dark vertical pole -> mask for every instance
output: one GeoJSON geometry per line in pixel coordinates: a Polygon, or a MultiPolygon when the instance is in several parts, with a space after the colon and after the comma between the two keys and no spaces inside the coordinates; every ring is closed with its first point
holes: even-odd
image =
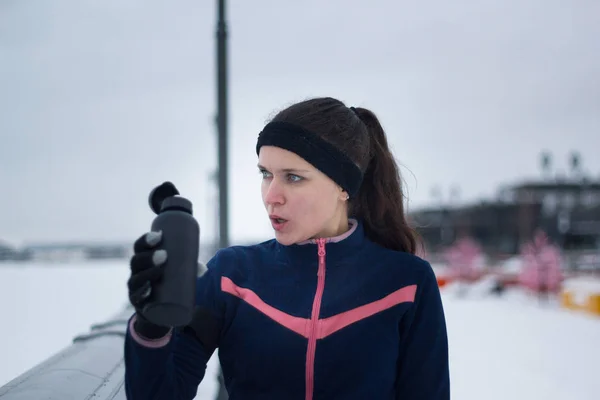
{"type": "MultiPolygon", "coordinates": [[[[219,0],[217,5],[218,11],[217,30],[216,34],[217,38],[217,98],[218,110],[217,115],[218,137],[218,179],[219,201],[219,248],[229,247],[228,218],[228,130],[227,89],[227,28],[225,20],[225,0],[219,0]]],[[[218,378],[219,384],[219,388],[216,400],[228,400],[228,395],[224,383],[222,371],[220,369],[218,378]]]]}
{"type": "Polygon", "coordinates": [[[219,193],[219,247],[222,248],[229,246],[228,220],[228,159],[227,155],[228,145],[228,126],[227,122],[228,118],[227,103],[227,49],[226,45],[227,37],[227,29],[225,19],[225,0],[218,0],[217,42],[217,95],[218,111],[217,115],[218,135],[218,160],[219,165],[218,169],[219,193]]]}

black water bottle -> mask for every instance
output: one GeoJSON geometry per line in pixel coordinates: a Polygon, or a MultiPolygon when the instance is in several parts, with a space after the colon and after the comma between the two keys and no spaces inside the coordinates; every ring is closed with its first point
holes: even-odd
{"type": "Polygon", "coordinates": [[[170,182],[165,182],[159,186],[153,189],[149,197],[150,206],[157,215],[151,226],[151,231],[162,231],[162,240],[159,248],[167,251],[167,261],[163,265],[164,271],[162,279],[153,287],[152,293],[142,312],[145,318],[156,325],[172,327],[185,326],[191,321],[195,303],[196,280],[198,275],[198,265],[200,230],[199,224],[193,216],[192,202],[181,196],[175,186],[170,182]]]}

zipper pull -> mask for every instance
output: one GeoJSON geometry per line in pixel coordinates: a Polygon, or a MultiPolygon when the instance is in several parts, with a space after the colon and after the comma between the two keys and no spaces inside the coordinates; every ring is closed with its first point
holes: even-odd
{"type": "Polygon", "coordinates": [[[326,255],[325,246],[325,238],[319,238],[318,240],[317,238],[318,254],[318,267],[317,276],[319,277],[324,276],[325,270],[324,272],[325,266],[325,253],[326,255]]]}
{"type": "Polygon", "coordinates": [[[325,256],[326,252],[325,251],[325,239],[323,238],[319,238],[318,240],[317,238],[318,252],[319,257],[321,257],[325,256]]]}

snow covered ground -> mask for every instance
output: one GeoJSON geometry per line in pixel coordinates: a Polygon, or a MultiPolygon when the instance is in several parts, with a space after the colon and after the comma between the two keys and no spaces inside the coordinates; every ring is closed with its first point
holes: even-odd
{"type": "MultiPolygon", "coordinates": [[[[535,298],[513,291],[500,298],[487,295],[488,284],[484,282],[470,288],[464,298],[456,287],[450,286],[443,289],[449,333],[453,398],[463,400],[534,400],[597,400],[600,396],[600,380],[596,377],[600,363],[600,318],[560,309],[556,303],[542,304],[535,298]]],[[[75,262],[71,264],[52,264],[46,263],[14,264],[0,263],[0,314],[2,321],[0,332],[0,386],[68,345],[76,334],[88,332],[90,325],[110,318],[126,304],[127,261],[75,262]]],[[[216,390],[217,361],[214,356],[209,365],[207,377],[199,389],[198,399],[212,399],[216,390]]]]}

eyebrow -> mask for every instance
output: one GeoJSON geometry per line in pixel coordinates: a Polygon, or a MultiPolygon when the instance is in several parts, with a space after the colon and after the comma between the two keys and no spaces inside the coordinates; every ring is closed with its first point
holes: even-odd
{"type": "MultiPolygon", "coordinates": [[[[278,171],[283,172],[299,172],[306,173],[310,172],[309,170],[293,168],[285,168],[278,171]]],[[[257,167],[262,170],[268,170],[267,168],[259,164],[258,163],[257,167]]]]}

